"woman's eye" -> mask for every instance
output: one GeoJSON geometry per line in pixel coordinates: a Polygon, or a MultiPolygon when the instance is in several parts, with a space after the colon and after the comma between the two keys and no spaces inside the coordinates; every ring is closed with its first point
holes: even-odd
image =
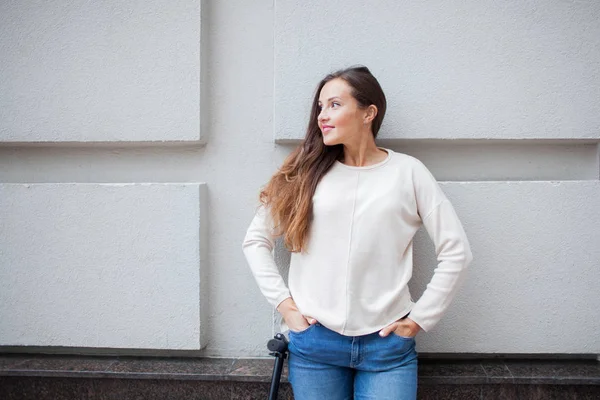
{"type": "Polygon", "coordinates": [[[339,106],[340,104],[336,102],[334,102],[333,101],[332,106],[339,106]]]}

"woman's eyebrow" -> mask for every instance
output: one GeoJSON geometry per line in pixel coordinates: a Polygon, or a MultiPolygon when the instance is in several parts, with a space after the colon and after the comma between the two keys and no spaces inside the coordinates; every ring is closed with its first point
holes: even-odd
{"type": "MultiPolygon", "coordinates": [[[[342,99],[338,96],[332,96],[334,97],[329,97],[331,98],[327,99],[327,101],[332,101],[330,100],[336,99],[336,98],[341,100],[342,99]]],[[[321,103],[320,99],[319,102],[320,103],[321,103]]]]}

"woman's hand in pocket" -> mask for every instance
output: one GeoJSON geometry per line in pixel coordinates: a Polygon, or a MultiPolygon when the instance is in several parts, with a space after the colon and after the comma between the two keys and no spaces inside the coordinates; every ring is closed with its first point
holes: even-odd
{"type": "Polygon", "coordinates": [[[291,330],[295,332],[300,332],[305,330],[317,322],[314,318],[305,316],[301,314],[292,298],[290,297],[283,301],[277,308],[278,312],[281,314],[289,328],[291,330]]]}
{"type": "Polygon", "coordinates": [[[380,336],[384,337],[388,336],[392,332],[398,336],[407,337],[414,337],[422,329],[419,325],[408,317],[406,317],[394,322],[391,324],[385,327],[379,332],[380,336]]]}

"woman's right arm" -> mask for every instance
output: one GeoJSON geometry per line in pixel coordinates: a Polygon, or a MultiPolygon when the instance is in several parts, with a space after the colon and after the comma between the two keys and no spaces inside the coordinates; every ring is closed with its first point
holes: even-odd
{"type": "Polygon", "coordinates": [[[274,260],[273,251],[275,245],[274,236],[274,227],[270,214],[263,204],[258,209],[248,229],[243,242],[242,248],[253,275],[262,293],[266,298],[270,304],[277,308],[284,300],[291,297],[290,292],[281,275],[274,260]]]}
{"type": "Polygon", "coordinates": [[[267,209],[262,204],[257,211],[247,231],[242,247],[249,265],[261,291],[267,299],[281,314],[289,328],[296,331],[300,331],[317,322],[312,318],[307,318],[300,313],[278,269],[273,256],[273,249],[275,245],[273,233],[274,229],[272,219],[267,209]]]}

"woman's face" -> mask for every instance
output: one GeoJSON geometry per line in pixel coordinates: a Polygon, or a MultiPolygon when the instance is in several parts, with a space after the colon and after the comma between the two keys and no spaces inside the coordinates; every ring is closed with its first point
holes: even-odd
{"type": "Polygon", "coordinates": [[[361,131],[365,129],[364,119],[366,114],[366,110],[359,108],[359,104],[351,94],[351,86],[342,79],[336,78],[326,83],[321,90],[319,97],[319,106],[320,112],[318,116],[318,125],[322,133],[324,144],[328,146],[353,142],[357,141],[361,131]]]}

